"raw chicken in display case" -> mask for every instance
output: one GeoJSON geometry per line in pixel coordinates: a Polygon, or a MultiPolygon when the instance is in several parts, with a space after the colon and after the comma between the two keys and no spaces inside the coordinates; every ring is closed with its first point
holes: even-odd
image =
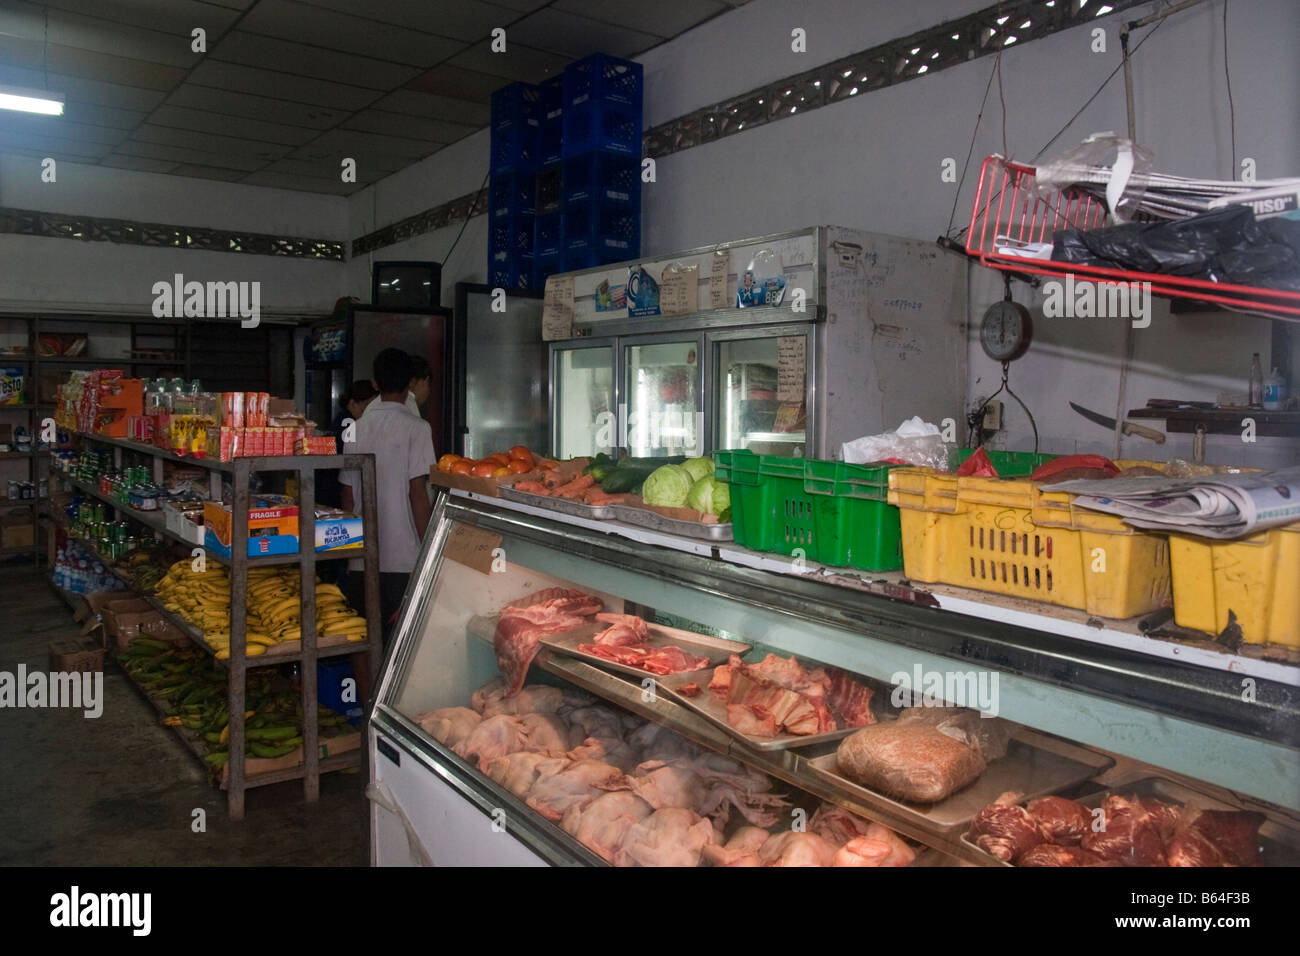
{"type": "MultiPolygon", "coordinates": [[[[818,599],[851,600],[825,584],[736,568],[711,557],[457,497],[440,500],[408,591],[369,723],[372,861],[378,865],[850,866],[1059,865],[1285,863],[1295,859],[1295,830],[1276,808],[1219,790],[1175,789],[1157,780],[1136,800],[1128,783],[1160,769],[1020,723],[949,703],[895,703],[898,646],[832,616],[818,599]],[[1115,840],[1080,832],[1100,804],[1115,819],[1115,840]],[[1246,851],[1258,828],[1259,857],[1246,851]],[[788,601],[794,588],[804,589],[801,605],[788,601]]],[[[1016,698],[1003,694],[1003,713],[1014,713],[1016,698]]]]}

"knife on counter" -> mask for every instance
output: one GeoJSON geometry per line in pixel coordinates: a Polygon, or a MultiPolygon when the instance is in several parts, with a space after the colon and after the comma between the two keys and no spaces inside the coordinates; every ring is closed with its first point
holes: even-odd
{"type": "MultiPolygon", "coordinates": [[[[1144,437],[1158,444],[1163,444],[1167,438],[1163,432],[1127,421],[1123,421],[1121,431],[1123,435],[1144,437]]],[[[1072,409],[1085,418],[1112,431],[1116,428],[1117,420],[1086,408],[1071,401],[1069,403],[1072,409]]]]}

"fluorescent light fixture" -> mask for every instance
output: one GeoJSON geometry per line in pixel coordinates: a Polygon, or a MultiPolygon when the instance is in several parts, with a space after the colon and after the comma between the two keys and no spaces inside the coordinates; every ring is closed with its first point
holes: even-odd
{"type": "Polygon", "coordinates": [[[57,116],[64,115],[64,95],[42,91],[9,86],[0,86],[0,109],[10,110],[57,116]]]}

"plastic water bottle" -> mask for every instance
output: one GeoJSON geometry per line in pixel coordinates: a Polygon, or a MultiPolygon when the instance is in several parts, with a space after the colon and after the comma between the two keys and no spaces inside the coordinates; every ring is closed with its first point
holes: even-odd
{"type": "Polygon", "coordinates": [[[1285,377],[1281,375],[1278,367],[1273,367],[1270,374],[1264,383],[1263,394],[1263,406],[1264,410],[1276,411],[1281,410],[1282,405],[1286,398],[1287,384],[1285,377]]]}

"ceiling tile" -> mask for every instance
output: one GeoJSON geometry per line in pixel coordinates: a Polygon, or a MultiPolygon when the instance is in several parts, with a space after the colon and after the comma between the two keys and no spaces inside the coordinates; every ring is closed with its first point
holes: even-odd
{"type": "Polygon", "coordinates": [[[538,82],[561,71],[571,58],[531,48],[519,42],[507,43],[507,51],[503,53],[492,53],[489,41],[482,41],[448,60],[450,65],[518,81],[538,82]]]}
{"type": "Polygon", "coordinates": [[[75,100],[86,103],[133,110],[150,110],[164,99],[165,92],[107,83],[55,73],[44,74],[40,69],[32,70],[0,63],[0,83],[36,89],[47,89],[64,94],[69,101],[75,100]]]}
{"type": "Polygon", "coordinates": [[[731,9],[727,4],[711,0],[656,0],[651,4],[640,1],[614,4],[607,0],[557,0],[552,9],[581,15],[593,19],[616,23],[620,26],[665,38],[675,36],[718,14],[731,9]]]}
{"type": "Polygon", "coordinates": [[[101,165],[109,167],[159,173],[167,173],[176,168],[176,163],[164,160],[151,159],[142,157],[117,155],[115,154],[104,157],[101,161],[101,165]]]}
{"type": "Polygon", "coordinates": [[[63,117],[47,117],[5,111],[0,114],[0,143],[7,143],[11,137],[50,137],[89,144],[100,144],[115,145],[127,138],[128,130],[69,122],[63,117]]]}
{"type": "MultiPolygon", "coordinates": [[[[48,50],[48,68],[51,73],[63,73],[71,76],[150,89],[167,91],[184,77],[185,70],[177,67],[115,56],[50,43],[48,50]]],[[[45,58],[42,44],[38,41],[32,41],[0,33],[0,62],[33,70],[41,70],[45,58]]]]}
{"type": "Polygon", "coordinates": [[[50,9],[85,15],[122,24],[186,36],[196,27],[205,28],[209,41],[232,24],[239,15],[239,10],[233,6],[223,7],[207,0],[94,0],[93,4],[83,0],[42,0],[50,9]]]}
{"type": "Polygon", "coordinates": [[[168,104],[207,111],[217,114],[251,118],[274,123],[284,123],[318,129],[324,129],[337,125],[350,114],[345,110],[314,106],[271,98],[267,96],[232,92],[187,81],[169,97],[168,104]]]}
{"type": "Polygon", "coordinates": [[[236,30],[222,39],[211,53],[210,59],[252,66],[273,66],[277,72],[295,74],[328,80],[345,76],[350,84],[381,90],[390,90],[403,84],[420,73],[420,68],[393,64],[379,60],[305,45],[236,30]]]}
{"type": "Polygon", "coordinates": [[[215,155],[206,151],[132,140],[128,140],[117,146],[115,152],[119,155],[137,156],[163,160],[171,160],[178,163],[190,163],[202,165],[211,165],[251,171],[260,168],[266,160],[244,154],[229,154],[215,155]]]}
{"type": "Polygon", "coordinates": [[[287,154],[293,148],[283,144],[273,144],[190,130],[161,127],[150,123],[140,126],[132,135],[132,141],[152,143],[204,151],[216,156],[247,156],[260,159],[265,162],[287,154]]]}
{"type": "Polygon", "coordinates": [[[151,125],[219,134],[226,136],[290,145],[301,145],[315,137],[320,130],[310,128],[221,115],[204,111],[169,105],[163,105],[149,117],[151,125]]]}
{"type": "Polygon", "coordinates": [[[298,0],[304,5],[360,15],[366,18],[403,26],[468,42],[473,42],[488,36],[493,28],[504,26],[519,16],[518,12],[496,2],[482,2],[478,0],[390,0],[362,7],[353,0],[298,0]]]}
{"type": "Polygon", "coordinates": [[[311,179],[291,174],[266,171],[261,171],[247,176],[240,180],[244,184],[328,194],[347,195],[356,191],[364,185],[360,183],[353,184],[324,179],[311,179]]]}
{"type": "Polygon", "coordinates": [[[191,81],[202,85],[279,98],[351,112],[368,105],[376,96],[374,91],[322,80],[299,77],[243,66],[206,60],[196,68],[190,76],[191,81]]]}
{"type": "Polygon", "coordinates": [[[436,147],[432,144],[364,132],[344,130],[334,130],[323,134],[315,141],[291,152],[289,158],[338,162],[343,158],[354,158],[360,167],[366,165],[390,171],[405,166],[431,153],[436,147]]]}
{"type": "Polygon", "coordinates": [[[120,109],[72,100],[68,100],[65,104],[64,119],[73,122],[126,130],[132,129],[145,119],[147,112],[138,110],[120,109]]]}
{"type": "MultiPolygon", "coordinates": [[[[435,117],[439,120],[481,128],[490,122],[490,106],[486,101],[477,103],[404,89],[392,93],[377,101],[372,108],[422,117],[435,117]]],[[[499,84],[499,79],[491,78],[493,83],[499,84]]]]}
{"type": "Polygon", "coordinates": [[[201,57],[192,51],[188,31],[182,36],[132,26],[112,20],[56,10],[49,11],[47,24],[43,5],[22,0],[8,0],[6,6],[0,9],[0,33],[27,39],[41,45],[47,42],[54,45],[187,68],[201,57]]]}
{"type": "MultiPolygon", "coordinates": [[[[531,12],[546,6],[554,0],[493,0],[497,3],[517,12],[531,12]]],[[[640,0],[635,0],[635,2],[640,2],[640,0]]]]}
{"type": "Polygon", "coordinates": [[[407,28],[282,0],[259,0],[258,4],[239,22],[242,30],[405,64],[428,67],[451,55],[464,45],[461,41],[413,31],[407,28]]]}
{"type": "Polygon", "coordinates": [[[479,127],[453,123],[372,109],[368,109],[359,113],[343,124],[343,128],[402,137],[414,138],[441,144],[448,144],[477,131],[479,127]]]}
{"type": "Polygon", "coordinates": [[[232,182],[243,178],[247,173],[242,171],[196,164],[180,164],[170,171],[173,175],[186,176],[198,178],[220,180],[232,182]]]}
{"type": "Polygon", "coordinates": [[[574,59],[598,52],[626,58],[643,51],[660,42],[662,37],[622,27],[611,22],[599,21],[553,9],[544,9],[528,16],[510,28],[507,33],[507,52],[497,56],[508,57],[513,53],[511,40],[529,47],[561,54],[574,59]]]}
{"type": "Polygon", "coordinates": [[[489,103],[491,94],[506,82],[503,77],[444,64],[432,69],[406,84],[407,89],[463,100],[489,103]]]}

